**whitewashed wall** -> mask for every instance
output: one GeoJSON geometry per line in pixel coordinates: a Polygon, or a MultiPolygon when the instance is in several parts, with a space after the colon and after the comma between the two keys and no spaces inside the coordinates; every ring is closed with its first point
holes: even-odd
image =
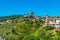
{"type": "Polygon", "coordinates": [[[53,25],[54,24],[56,28],[60,28],[60,23],[59,25],[60,21],[60,20],[56,20],[55,22],[54,20],[49,22],[51,23],[49,24],[53,25]]]}

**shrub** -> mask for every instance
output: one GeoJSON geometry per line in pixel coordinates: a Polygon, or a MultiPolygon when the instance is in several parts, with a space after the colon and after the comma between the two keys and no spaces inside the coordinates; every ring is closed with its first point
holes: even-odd
{"type": "Polygon", "coordinates": [[[53,30],[55,28],[52,26],[47,26],[46,25],[45,30],[53,30]]]}

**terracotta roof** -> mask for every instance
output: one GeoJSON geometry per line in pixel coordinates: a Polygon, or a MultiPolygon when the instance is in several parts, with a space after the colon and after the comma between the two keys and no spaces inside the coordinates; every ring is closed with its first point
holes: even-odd
{"type": "Polygon", "coordinates": [[[60,16],[59,18],[57,17],[53,17],[55,18],[48,18],[48,20],[60,20],[60,16]]]}

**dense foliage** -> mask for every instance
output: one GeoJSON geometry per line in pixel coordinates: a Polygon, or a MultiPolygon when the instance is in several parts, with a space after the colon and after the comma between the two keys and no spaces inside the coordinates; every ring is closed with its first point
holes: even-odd
{"type": "Polygon", "coordinates": [[[54,33],[50,33],[49,30],[53,30],[55,28],[51,26],[42,27],[42,26],[44,23],[41,19],[38,23],[38,21],[36,22],[32,22],[31,20],[29,21],[30,20],[25,20],[25,19],[21,21],[17,21],[20,19],[16,20],[18,19],[15,20],[12,22],[7,23],[0,25],[0,35],[4,35],[6,38],[4,39],[9,40],[60,40],[60,32],[56,32],[53,36],[52,34],[54,33]],[[41,24],[42,24],[42,25],[41,25],[41,24]]]}

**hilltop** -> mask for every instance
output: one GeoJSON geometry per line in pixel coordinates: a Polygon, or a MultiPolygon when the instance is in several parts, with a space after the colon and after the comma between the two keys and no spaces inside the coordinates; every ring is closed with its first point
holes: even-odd
{"type": "Polygon", "coordinates": [[[11,16],[1,16],[0,18],[0,22],[8,20],[15,20],[17,18],[23,17],[23,15],[13,15],[11,16]]]}
{"type": "MultiPolygon", "coordinates": [[[[55,39],[60,40],[60,28],[59,31],[56,31],[54,26],[50,25],[45,25],[44,27],[45,21],[43,20],[44,19],[39,16],[34,16],[32,11],[30,16],[25,16],[27,15],[22,16],[18,15],[10,16],[1,17],[0,20],[1,20],[3,24],[0,24],[0,35],[4,35],[6,40],[57,40],[55,39]]],[[[49,21],[48,19],[47,21],[49,21]]]]}

